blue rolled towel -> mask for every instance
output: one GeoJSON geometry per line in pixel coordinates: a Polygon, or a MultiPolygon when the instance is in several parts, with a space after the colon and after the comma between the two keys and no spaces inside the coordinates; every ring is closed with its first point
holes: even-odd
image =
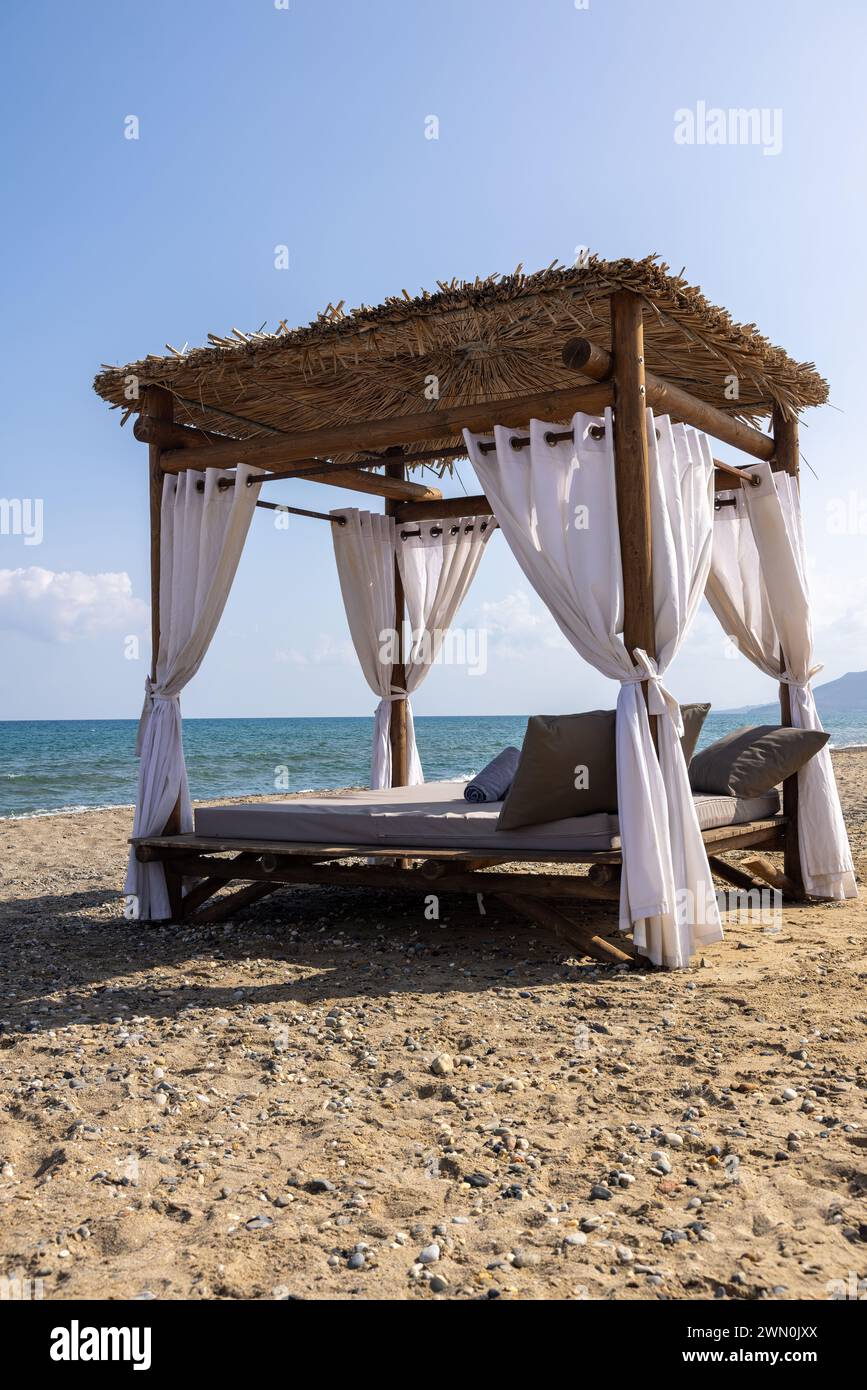
{"type": "Polygon", "coordinates": [[[514,779],[520,757],[520,750],[511,746],[504,749],[489,762],[465,787],[464,797],[468,802],[479,803],[499,801],[504,799],[514,779]]]}

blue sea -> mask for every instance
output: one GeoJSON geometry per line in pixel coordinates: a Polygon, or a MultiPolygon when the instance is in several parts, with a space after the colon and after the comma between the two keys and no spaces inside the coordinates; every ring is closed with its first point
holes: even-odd
{"type": "MultiPolygon", "coordinates": [[[[369,785],[372,721],[369,717],[323,718],[220,719],[185,719],[184,727],[185,752],[192,798],[200,800],[369,785]],[[278,769],[286,769],[277,785],[278,769]]],[[[133,804],[138,766],[134,752],[137,727],[136,720],[83,720],[75,721],[0,721],[0,818],[133,804]]],[[[527,716],[415,717],[415,728],[421,759],[427,780],[471,776],[507,744],[521,745],[527,716]]],[[[835,748],[867,745],[867,714],[860,710],[828,712],[825,722],[835,748]]],[[[774,716],[765,706],[708,714],[699,747],[744,724],[771,722],[774,716]]]]}

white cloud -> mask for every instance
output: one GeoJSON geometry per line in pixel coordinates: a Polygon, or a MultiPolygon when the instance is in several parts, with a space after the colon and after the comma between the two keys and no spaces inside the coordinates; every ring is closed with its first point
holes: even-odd
{"type": "Polygon", "coordinates": [[[133,595],[131,578],[126,572],[93,574],[78,572],[57,572],[34,566],[26,568],[0,570],[0,630],[17,631],[42,640],[66,642],[110,633],[143,634],[148,626],[148,607],[133,595]]]}
{"type": "Polygon", "coordinates": [[[304,651],[296,647],[275,649],[275,658],[278,663],[289,664],[297,666],[327,666],[356,664],[356,658],[351,641],[347,640],[338,642],[330,634],[320,633],[310,650],[304,651]]]}
{"type": "Polygon", "coordinates": [[[490,641],[498,653],[518,656],[539,648],[549,649],[556,648],[570,650],[570,646],[551,615],[539,600],[533,601],[525,591],[518,590],[497,601],[487,601],[481,604],[476,613],[476,625],[488,632],[490,641]]]}

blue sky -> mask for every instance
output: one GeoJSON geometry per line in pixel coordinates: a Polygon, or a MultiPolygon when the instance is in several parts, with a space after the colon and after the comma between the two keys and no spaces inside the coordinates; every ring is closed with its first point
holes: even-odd
{"type": "MultiPolygon", "coordinates": [[[[0,534],[0,718],[116,717],[137,715],[149,653],[127,660],[124,637],[147,632],[148,561],[146,452],[90,389],[99,363],[120,363],[231,328],[307,322],[330,301],[369,302],[446,278],[572,261],[580,244],[609,257],[657,252],[741,320],[754,323],[798,358],[813,359],[831,383],[833,405],[805,417],[803,493],[816,604],[817,652],[826,679],[867,665],[867,490],[862,482],[864,381],[865,53],[867,10],[859,0],[730,0],[723,5],[684,0],[589,0],[452,0],[431,4],[392,0],[292,0],[281,10],[270,0],[31,0],[2,10],[0,46],[6,60],[0,115],[7,211],[2,224],[3,408],[0,414],[0,497],[44,500],[43,542],[0,534]],[[702,101],[711,106],[768,108],[782,112],[782,147],[677,145],[674,112],[702,101]],[[273,268],[277,243],[290,247],[289,271],[273,268]],[[139,117],[140,139],[124,139],[126,116],[139,117]],[[425,140],[425,117],[439,117],[439,140],[425,140]],[[841,504],[851,518],[842,533],[831,519],[841,504]]],[[[374,705],[350,649],[325,525],[300,520],[283,533],[258,513],[219,634],[182,703],[187,715],[367,714],[374,705]]],[[[492,542],[460,621],[489,628],[488,673],[436,668],[414,701],[417,713],[544,712],[613,704],[613,689],[564,646],[498,536],[492,542]]],[[[714,619],[701,615],[671,680],[682,699],[710,699],[720,708],[771,696],[771,684],[743,660],[729,658],[714,619]]],[[[300,481],[271,485],[273,498],[326,511],[349,496],[300,481]]]]}

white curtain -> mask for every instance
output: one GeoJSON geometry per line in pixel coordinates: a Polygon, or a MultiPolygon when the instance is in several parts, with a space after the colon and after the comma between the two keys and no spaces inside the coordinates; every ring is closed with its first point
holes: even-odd
{"type": "Polygon", "coordinates": [[[409,694],[417,689],[436,660],[446,636],[477,572],[484,548],[496,527],[491,516],[477,516],[411,524],[398,528],[396,535],[397,552],[411,634],[411,643],[406,663],[406,684],[409,694]]]}
{"type": "MultiPolygon", "coordinates": [[[[160,524],[160,638],[154,683],[148,678],[136,749],[140,760],[133,836],[160,835],[176,803],[180,801],[180,833],[189,833],[193,825],[183,748],[179,695],[198,670],[218,624],[235,575],[260,488],[259,484],[246,485],[258,472],[243,464],[235,470],[235,486],[222,489],[217,485],[227,475],[220,469],[188,470],[164,480],[160,524]]],[[[125,886],[125,893],[136,896],[139,918],[159,921],[171,915],[163,868],[157,863],[139,863],[131,850],[125,886]]]]}
{"type": "Polygon", "coordinates": [[[353,643],[367,682],[380,699],[375,715],[371,777],[371,788],[389,787],[393,783],[390,735],[391,707],[396,700],[406,700],[408,785],[418,785],[425,781],[416,744],[410,694],[421,684],[474,577],[485,544],[492,530],[489,518],[426,522],[397,528],[392,516],[343,508],[331,514],[344,523],[331,526],[340,586],[353,643]],[[400,568],[412,636],[405,664],[405,688],[399,688],[392,682],[392,666],[395,653],[395,562],[400,568]]]}
{"type": "MultiPolygon", "coordinates": [[[[751,466],[761,483],[720,495],[721,506],[715,523],[712,564],[707,587],[708,602],[723,626],[744,654],[768,675],[789,685],[793,726],[821,730],[810,681],[821,667],[814,663],[803,526],[797,481],[786,473],[774,473],[768,463],[751,466]],[[780,675],[780,650],[784,653],[786,670],[780,675]]],[[[800,860],[805,889],[813,896],[840,899],[857,896],[854,869],[830,754],[826,746],[798,772],[798,812],[800,860]]]]}
{"type": "MultiPolygon", "coordinates": [[[[370,687],[380,698],[375,714],[372,754],[371,788],[391,787],[392,767],[390,736],[391,705],[395,699],[406,699],[405,692],[392,686],[393,636],[395,609],[395,521],[390,515],[342,508],[333,511],[332,537],[341,591],[352,640],[364,675],[370,687]]],[[[417,755],[411,712],[407,707],[407,739],[409,759],[409,785],[423,781],[417,755]]]]}
{"type": "Polygon", "coordinates": [[[546,433],[563,427],[532,420],[529,448],[512,450],[510,428],[495,429],[496,454],[482,453],[478,438],[464,431],[470,457],[506,539],[528,579],[576,650],[599,671],[620,683],[616,722],[618,802],[623,855],[620,922],[623,931],[633,928],[636,947],[658,965],[685,966],[699,945],[722,939],[718,907],[680,743],[682,723],[678,704],[660,680],[680,645],[704,589],[710,558],[712,527],[713,461],[706,438],[647,411],[657,658],[653,660],[640,649],[628,654],[623,641],[623,588],[615,486],[611,411],[603,419],[576,414],[572,421],[574,442],[546,443],[546,433]],[[655,751],[641,683],[648,682],[650,712],[659,716],[659,758],[655,751]]]}

